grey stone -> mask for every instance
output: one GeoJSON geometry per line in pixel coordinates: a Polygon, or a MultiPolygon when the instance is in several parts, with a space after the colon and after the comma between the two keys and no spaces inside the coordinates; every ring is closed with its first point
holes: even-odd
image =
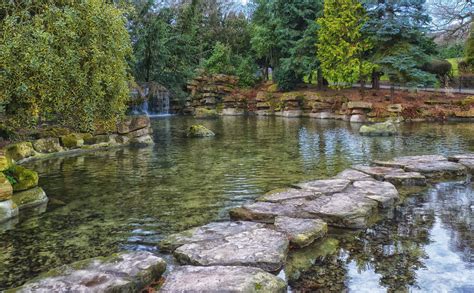
{"type": "Polygon", "coordinates": [[[9,220],[18,216],[18,210],[19,210],[16,204],[10,199],[10,200],[1,201],[0,204],[0,223],[5,222],[9,220]]]}
{"type": "Polygon", "coordinates": [[[149,135],[139,137],[130,139],[129,144],[130,142],[130,145],[138,147],[143,147],[150,146],[154,145],[154,142],[151,136],[149,135]]]}
{"type": "Polygon", "coordinates": [[[399,168],[385,167],[375,166],[375,167],[359,165],[356,165],[351,167],[353,169],[367,174],[373,177],[378,180],[383,180],[386,175],[390,174],[394,174],[406,172],[404,170],[399,168]]]}
{"type": "Polygon", "coordinates": [[[374,178],[373,177],[367,174],[356,170],[350,169],[346,169],[338,174],[333,178],[338,179],[343,179],[352,181],[363,180],[371,180],[374,178]]]}
{"type": "Polygon", "coordinates": [[[399,196],[398,192],[394,185],[388,182],[372,181],[357,181],[353,183],[353,188],[352,192],[360,196],[364,196],[366,198],[371,199],[377,202],[381,208],[386,208],[393,207],[397,199],[398,201],[399,196]]]}
{"type": "Polygon", "coordinates": [[[466,167],[468,171],[472,174],[474,174],[474,159],[463,159],[459,160],[459,163],[466,167]]]}
{"type": "Polygon", "coordinates": [[[288,189],[286,190],[282,190],[270,192],[257,199],[258,201],[275,202],[282,202],[287,200],[304,198],[305,199],[309,199],[317,197],[321,195],[320,193],[315,192],[311,190],[301,189],[288,189]]]}
{"type": "Polygon", "coordinates": [[[327,223],[322,220],[318,219],[304,219],[287,217],[283,216],[278,216],[275,220],[274,224],[276,229],[286,234],[289,239],[291,244],[301,248],[310,244],[316,239],[320,238],[327,233],[327,223]]]}
{"type": "Polygon", "coordinates": [[[210,137],[215,136],[214,132],[213,132],[207,128],[202,125],[196,124],[197,125],[193,125],[188,129],[187,134],[188,137],[210,137]]]}
{"type": "Polygon", "coordinates": [[[398,173],[388,174],[384,176],[384,180],[398,186],[425,186],[427,183],[426,177],[417,172],[401,172],[403,173],[398,173]]]}
{"type": "Polygon", "coordinates": [[[127,133],[126,136],[131,139],[146,136],[152,133],[152,129],[150,128],[141,128],[143,129],[136,130],[132,132],[127,133]]]}
{"type": "Polygon", "coordinates": [[[282,112],[281,116],[289,118],[294,118],[301,117],[303,115],[303,111],[301,110],[286,110],[282,112]]]}
{"type": "Polygon", "coordinates": [[[16,292],[121,292],[139,292],[146,286],[157,280],[165,270],[166,266],[165,261],[149,252],[132,252],[122,253],[105,258],[101,257],[77,262],[70,265],[66,265],[50,271],[32,280],[21,287],[14,290],[16,292]]]}
{"type": "Polygon", "coordinates": [[[17,205],[19,209],[23,209],[38,206],[44,204],[48,202],[48,198],[45,193],[43,189],[39,187],[34,188],[19,192],[15,192],[12,197],[13,202],[17,205]]]}
{"type": "Polygon", "coordinates": [[[178,267],[168,275],[159,292],[239,292],[279,292],[283,293],[287,291],[287,285],[283,280],[258,268],[238,266],[212,266],[208,267],[190,266],[178,267]]]}
{"type": "Polygon", "coordinates": [[[228,221],[226,222],[218,222],[210,223],[206,225],[194,228],[178,233],[170,235],[161,241],[159,245],[162,250],[171,251],[182,245],[195,242],[219,239],[245,231],[247,231],[264,227],[264,224],[245,221],[236,221],[234,222],[228,221]]]}
{"type": "Polygon", "coordinates": [[[325,180],[319,180],[298,184],[295,185],[298,187],[304,189],[312,190],[312,191],[325,194],[335,193],[343,191],[351,182],[349,180],[341,179],[329,179],[325,180]]]}
{"type": "Polygon", "coordinates": [[[362,114],[354,114],[356,115],[351,115],[350,118],[350,122],[353,123],[365,123],[367,120],[366,116],[362,114]]]}
{"type": "Polygon", "coordinates": [[[390,136],[394,135],[398,133],[398,129],[392,121],[388,121],[381,123],[377,123],[369,125],[364,125],[359,129],[359,133],[362,135],[371,136],[390,136]]]}
{"type": "Polygon", "coordinates": [[[474,153],[468,153],[466,154],[461,154],[449,156],[448,159],[449,161],[458,162],[461,160],[474,160],[474,153]]]}
{"type": "Polygon", "coordinates": [[[243,205],[242,207],[232,209],[229,213],[231,218],[237,220],[246,220],[267,223],[274,223],[275,217],[280,216],[284,216],[306,218],[312,218],[311,214],[306,213],[300,208],[305,204],[305,200],[301,199],[294,200],[289,200],[281,203],[265,202],[258,202],[250,204],[243,205]]]}
{"type": "Polygon", "coordinates": [[[149,117],[144,115],[139,115],[141,116],[129,116],[124,119],[124,120],[117,124],[117,130],[119,134],[127,134],[134,131],[141,129],[146,128],[150,126],[150,121],[149,117]]]}
{"type": "Polygon", "coordinates": [[[63,151],[63,149],[61,146],[58,138],[43,138],[37,140],[33,142],[33,146],[36,151],[42,153],[53,153],[63,151]]]}
{"type": "Polygon", "coordinates": [[[267,271],[273,272],[277,271],[282,267],[287,255],[289,243],[285,235],[276,231],[264,228],[243,232],[220,239],[186,244],[177,248],[174,252],[174,255],[179,262],[183,264],[187,264],[207,266],[221,265],[234,266],[251,266],[260,268],[267,271]]]}
{"type": "Polygon", "coordinates": [[[224,108],[222,112],[222,115],[225,116],[240,116],[245,115],[245,111],[243,109],[233,108],[224,108]]]}

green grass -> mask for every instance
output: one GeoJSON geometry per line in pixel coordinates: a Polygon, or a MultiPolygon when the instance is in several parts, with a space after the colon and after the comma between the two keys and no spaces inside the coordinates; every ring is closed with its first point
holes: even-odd
{"type": "Polygon", "coordinates": [[[450,59],[445,59],[452,64],[453,75],[454,77],[458,77],[459,76],[458,63],[463,59],[461,58],[448,58],[450,59]]]}

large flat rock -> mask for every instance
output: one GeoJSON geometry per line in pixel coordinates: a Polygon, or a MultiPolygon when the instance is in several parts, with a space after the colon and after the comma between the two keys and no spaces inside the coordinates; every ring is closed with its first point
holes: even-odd
{"type": "Polygon", "coordinates": [[[299,218],[312,218],[312,215],[305,213],[301,207],[307,202],[303,199],[295,199],[293,200],[288,200],[280,203],[268,202],[258,202],[250,204],[243,205],[242,207],[232,209],[229,213],[231,218],[235,220],[255,221],[265,223],[274,223],[275,218],[278,216],[285,216],[299,218]]]}
{"type": "Polygon", "coordinates": [[[468,171],[472,174],[474,174],[474,159],[461,159],[460,161],[459,159],[459,164],[461,164],[466,167],[468,171]]]}
{"type": "Polygon", "coordinates": [[[449,161],[455,162],[459,163],[467,168],[468,171],[472,174],[474,174],[474,153],[469,153],[465,154],[461,154],[455,155],[448,157],[449,161]]]}
{"type": "Polygon", "coordinates": [[[343,179],[352,181],[365,180],[369,180],[373,179],[373,177],[363,172],[351,169],[347,169],[337,174],[334,178],[337,179],[343,179]]]}
{"type": "Polygon", "coordinates": [[[164,260],[148,252],[129,252],[117,254],[106,258],[101,257],[82,261],[60,267],[36,278],[19,288],[12,290],[12,292],[139,292],[146,286],[159,279],[166,268],[166,264],[164,260]]]}
{"type": "Polygon", "coordinates": [[[0,201],[0,223],[6,222],[7,221],[18,216],[19,210],[16,204],[10,199],[4,201],[0,201]]]}
{"type": "Polygon", "coordinates": [[[359,165],[355,165],[351,168],[369,175],[378,180],[384,180],[385,175],[393,174],[402,173],[406,172],[403,169],[399,168],[388,167],[378,166],[369,166],[359,165]]]}
{"type": "Polygon", "coordinates": [[[289,239],[291,244],[298,247],[302,247],[306,246],[310,244],[315,240],[324,236],[327,232],[327,223],[322,220],[318,219],[309,219],[293,218],[282,216],[276,218],[274,223],[276,230],[280,231],[286,234],[289,239]]]}
{"type": "Polygon", "coordinates": [[[257,199],[259,201],[273,202],[277,203],[278,202],[282,202],[293,199],[310,199],[315,198],[321,195],[321,193],[318,193],[312,190],[298,189],[288,189],[284,190],[280,190],[272,192],[270,192],[257,199]]]}
{"type": "Polygon", "coordinates": [[[279,292],[283,293],[287,291],[287,286],[285,282],[274,275],[257,268],[238,266],[212,266],[208,267],[196,266],[183,266],[177,268],[169,274],[159,292],[252,292],[279,292]]]}
{"type": "Polygon", "coordinates": [[[373,200],[377,202],[380,208],[388,208],[393,207],[399,196],[398,192],[394,185],[388,182],[372,181],[357,181],[353,183],[353,188],[350,193],[360,196],[373,200]]]}
{"type": "Polygon", "coordinates": [[[318,193],[325,194],[329,194],[341,192],[349,186],[351,182],[350,180],[342,179],[329,179],[325,180],[318,180],[297,184],[294,186],[304,189],[311,190],[318,193]]]}
{"type": "Polygon", "coordinates": [[[186,244],[177,248],[174,252],[174,255],[181,264],[188,264],[204,266],[213,266],[217,265],[234,266],[248,266],[257,267],[267,271],[274,272],[279,270],[285,261],[288,250],[289,242],[286,236],[282,233],[270,229],[262,228],[243,232],[220,239],[186,244]]]}
{"type": "Polygon", "coordinates": [[[218,222],[210,223],[206,225],[194,228],[178,233],[171,235],[162,240],[159,244],[160,249],[167,251],[172,251],[182,245],[195,242],[219,239],[245,231],[247,231],[264,227],[264,224],[245,221],[236,221],[234,222],[229,221],[225,222],[218,222]]]}

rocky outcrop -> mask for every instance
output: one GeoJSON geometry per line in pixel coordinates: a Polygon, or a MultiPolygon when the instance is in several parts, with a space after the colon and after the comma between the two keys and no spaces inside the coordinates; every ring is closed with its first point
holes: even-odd
{"type": "Polygon", "coordinates": [[[247,98],[243,95],[239,93],[235,93],[237,94],[232,94],[228,95],[223,98],[223,103],[224,107],[223,108],[222,115],[227,116],[241,116],[246,114],[248,108],[247,103],[247,98]]]}
{"type": "Polygon", "coordinates": [[[159,279],[166,268],[166,262],[162,259],[148,252],[127,252],[105,257],[100,257],[81,261],[60,267],[44,274],[27,283],[21,287],[11,290],[11,292],[139,292],[146,286],[159,279]]]}
{"type": "Polygon", "coordinates": [[[272,274],[268,273],[263,270],[258,268],[239,266],[212,266],[208,267],[196,266],[182,266],[173,271],[167,278],[160,290],[160,292],[256,292],[268,292],[283,293],[287,291],[287,284],[281,279],[272,274]]]}
{"type": "Polygon", "coordinates": [[[267,271],[274,272],[279,270],[283,266],[289,246],[288,240],[284,234],[276,231],[264,228],[261,228],[239,233],[219,239],[186,244],[177,248],[174,252],[174,255],[181,264],[190,264],[204,266],[226,265],[227,266],[250,266],[260,268],[267,271]]]}
{"type": "Polygon", "coordinates": [[[189,137],[211,137],[215,136],[214,132],[213,132],[207,128],[202,125],[197,125],[192,125],[187,131],[186,135],[189,137]]]}
{"type": "Polygon", "coordinates": [[[146,116],[141,115],[139,116],[129,116],[125,118],[124,119],[124,120],[117,124],[117,130],[118,134],[122,135],[126,134],[142,129],[149,128],[150,124],[150,119],[146,116]]]}
{"type": "Polygon", "coordinates": [[[399,132],[397,128],[393,122],[391,120],[381,123],[377,123],[369,125],[364,125],[359,129],[359,133],[362,135],[369,136],[390,136],[395,135],[399,132]]]}

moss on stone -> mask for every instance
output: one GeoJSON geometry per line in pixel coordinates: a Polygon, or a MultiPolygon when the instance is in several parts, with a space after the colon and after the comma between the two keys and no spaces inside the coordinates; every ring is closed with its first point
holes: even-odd
{"type": "Polygon", "coordinates": [[[33,146],[31,142],[20,142],[18,143],[12,144],[7,146],[6,149],[6,157],[11,160],[18,161],[35,155],[35,152],[33,146]]]}
{"type": "Polygon", "coordinates": [[[193,125],[188,129],[187,136],[190,137],[211,137],[216,135],[213,132],[202,125],[196,124],[198,125],[193,125]]]}
{"type": "Polygon", "coordinates": [[[33,188],[37,186],[39,178],[38,174],[34,171],[21,166],[15,165],[5,171],[6,174],[12,176],[17,182],[13,186],[13,191],[21,191],[33,188]]]}
{"type": "Polygon", "coordinates": [[[39,187],[34,188],[30,189],[20,192],[16,192],[13,196],[12,199],[15,204],[21,209],[39,205],[46,203],[48,199],[43,189],[39,187]]]}
{"type": "Polygon", "coordinates": [[[11,182],[9,180],[4,173],[0,172],[0,201],[2,201],[10,199],[12,195],[13,190],[11,182]]]}
{"type": "Polygon", "coordinates": [[[61,136],[61,144],[65,147],[69,149],[72,149],[79,148],[84,144],[84,140],[81,134],[73,133],[65,136],[61,136]]]}

